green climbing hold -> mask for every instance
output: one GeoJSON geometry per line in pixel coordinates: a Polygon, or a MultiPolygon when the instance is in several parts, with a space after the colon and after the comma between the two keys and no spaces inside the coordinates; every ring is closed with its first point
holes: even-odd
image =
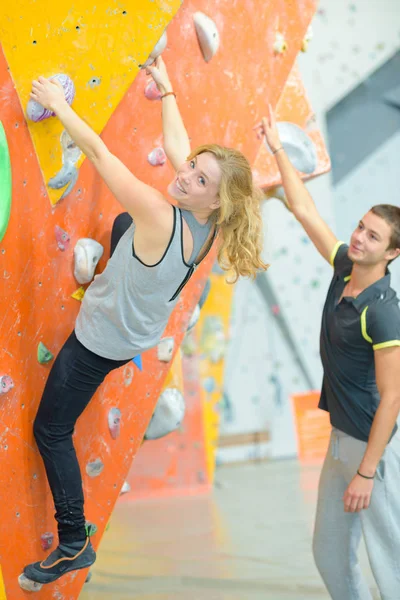
{"type": "Polygon", "coordinates": [[[38,346],[37,356],[38,358],[38,362],[41,364],[45,364],[51,361],[54,357],[54,355],[46,348],[42,342],[40,342],[38,346]]]}
{"type": "Polygon", "coordinates": [[[11,208],[12,190],[11,167],[9,151],[7,140],[2,122],[0,120],[0,242],[2,241],[7,229],[9,221],[11,208]]]}
{"type": "Polygon", "coordinates": [[[98,529],[96,524],[93,523],[89,521],[86,521],[85,525],[86,533],[87,536],[90,537],[96,534],[98,529]]]}

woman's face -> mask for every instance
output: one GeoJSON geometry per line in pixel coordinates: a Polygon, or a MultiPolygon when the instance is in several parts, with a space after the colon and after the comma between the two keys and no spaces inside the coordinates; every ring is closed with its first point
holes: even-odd
{"type": "Polygon", "coordinates": [[[179,207],[191,211],[205,214],[219,207],[219,199],[218,195],[221,178],[221,171],[217,160],[212,153],[205,152],[184,163],[178,170],[174,179],[168,186],[168,192],[177,202],[179,207]]]}

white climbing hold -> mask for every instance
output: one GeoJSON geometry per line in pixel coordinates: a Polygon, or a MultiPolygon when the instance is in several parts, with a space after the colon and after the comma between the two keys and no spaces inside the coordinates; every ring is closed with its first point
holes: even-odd
{"type": "Polygon", "coordinates": [[[97,458],[96,460],[86,465],[86,472],[89,476],[93,478],[99,476],[102,472],[104,468],[104,465],[100,458],[97,458]]]}
{"type": "Polygon", "coordinates": [[[157,439],[167,435],[180,427],[185,413],[185,404],[183,395],[177,388],[167,388],[161,394],[158,401],[144,437],[146,440],[157,439]]]}
{"type": "Polygon", "coordinates": [[[63,156],[63,163],[67,162],[76,163],[79,159],[81,157],[82,153],[80,149],[72,139],[68,132],[64,130],[61,135],[60,139],[62,148],[63,156]]]}
{"type": "Polygon", "coordinates": [[[154,80],[150,80],[147,84],[144,91],[145,97],[150,100],[157,100],[161,99],[162,94],[161,93],[157,86],[157,85],[154,80]]]}
{"type": "Polygon", "coordinates": [[[275,40],[273,48],[274,48],[275,53],[280,54],[284,53],[288,48],[288,45],[282,33],[278,32],[276,32],[275,40]]]}
{"type": "Polygon", "coordinates": [[[172,358],[174,347],[174,338],[172,337],[162,338],[157,347],[157,351],[158,359],[163,362],[169,362],[172,358]]]}
{"type": "MultiPolygon", "coordinates": [[[[282,145],[295,168],[301,172],[307,174],[311,174],[316,170],[318,163],[317,153],[314,143],[304,130],[294,123],[286,122],[278,122],[277,127],[282,145]]],[[[270,149],[265,139],[264,141],[269,151],[270,149]]]]}
{"type": "Polygon", "coordinates": [[[166,155],[163,149],[164,148],[159,147],[154,149],[148,154],[148,162],[153,166],[159,166],[164,165],[167,159],[166,155]]]}
{"type": "Polygon", "coordinates": [[[14,383],[12,379],[9,375],[1,375],[0,378],[0,395],[5,394],[11,390],[14,386],[14,383]]]}
{"type": "Polygon", "coordinates": [[[156,44],[149,56],[149,57],[143,65],[141,65],[141,68],[145,68],[151,65],[164,51],[167,45],[168,40],[166,31],[164,31],[162,35],[156,44]]]}
{"type": "Polygon", "coordinates": [[[306,52],[308,48],[309,42],[312,40],[313,36],[313,31],[312,24],[310,24],[308,28],[302,43],[302,47],[301,48],[302,52],[306,52]]]}
{"type": "Polygon", "coordinates": [[[75,262],[74,275],[79,284],[84,284],[90,282],[93,278],[96,267],[103,254],[104,250],[103,246],[95,240],[88,238],[81,238],[77,243],[74,249],[74,256],[75,262]]]}
{"type": "Polygon", "coordinates": [[[21,574],[18,578],[18,581],[21,588],[26,591],[35,592],[40,591],[42,587],[42,584],[33,581],[28,578],[27,578],[25,574],[21,574]]]}
{"type": "Polygon", "coordinates": [[[118,408],[114,407],[110,409],[108,416],[108,425],[111,437],[116,440],[119,437],[121,425],[121,412],[118,408]]]}
{"type": "Polygon", "coordinates": [[[120,495],[123,495],[131,491],[131,487],[129,483],[126,480],[121,488],[120,495]]]}
{"type": "Polygon", "coordinates": [[[205,61],[208,62],[213,58],[219,47],[220,39],[216,23],[209,17],[200,11],[195,13],[193,18],[196,32],[200,47],[205,61]]]}
{"type": "Polygon", "coordinates": [[[187,328],[187,332],[194,328],[198,321],[200,317],[200,312],[201,310],[199,304],[196,304],[196,305],[192,314],[187,328]]]}

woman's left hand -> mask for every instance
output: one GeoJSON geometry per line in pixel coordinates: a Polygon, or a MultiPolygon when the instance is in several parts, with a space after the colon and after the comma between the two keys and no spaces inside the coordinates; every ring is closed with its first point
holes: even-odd
{"type": "Polygon", "coordinates": [[[57,80],[47,79],[42,76],[32,82],[32,90],[30,96],[31,99],[41,104],[46,109],[54,111],[57,104],[65,100],[65,96],[64,91],[61,85],[57,80]]]}

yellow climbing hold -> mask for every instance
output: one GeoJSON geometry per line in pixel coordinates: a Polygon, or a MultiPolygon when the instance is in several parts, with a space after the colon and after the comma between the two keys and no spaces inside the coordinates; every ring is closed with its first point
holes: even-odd
{"type": "Polygon", "coordinates": [[[85,294],[85,291],[83,287],[79,287],[71,296],[71,297],[81,302],[85,294]]]}

